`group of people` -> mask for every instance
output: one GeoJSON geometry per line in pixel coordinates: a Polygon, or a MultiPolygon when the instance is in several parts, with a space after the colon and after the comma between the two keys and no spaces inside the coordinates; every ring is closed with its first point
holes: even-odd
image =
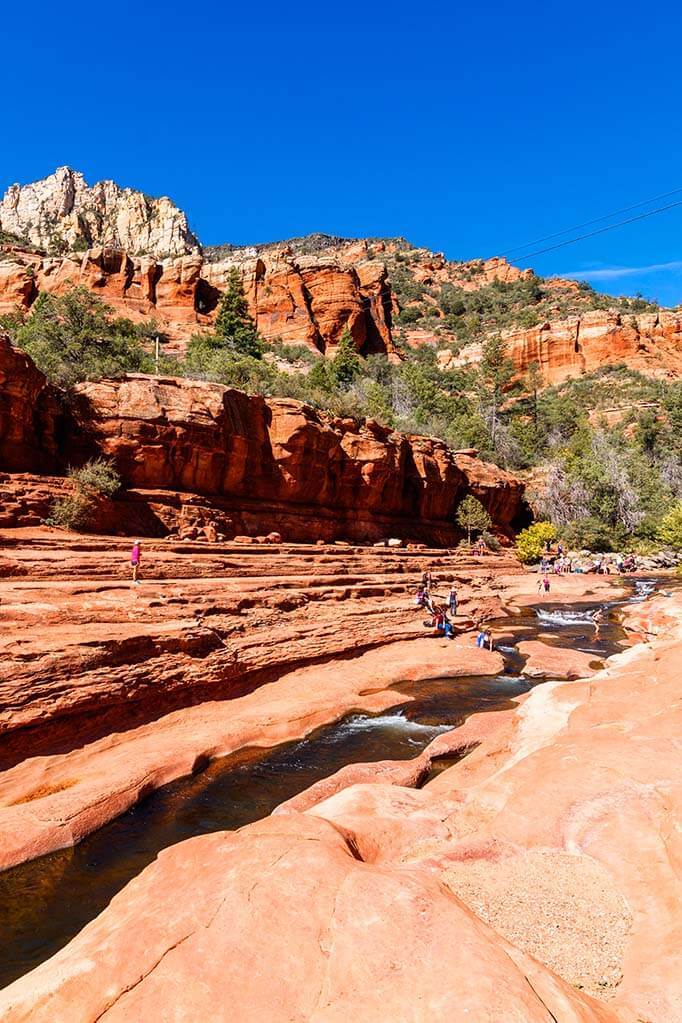
{"type": "Polygon", "coordinates": [[[573,572],[573,560],[567,555],[562,554],[557,556],[553,562],[548,559],[543,557],[541,564],[541,573],[547,575],[550,571],[556,574],[569,574],[573,572]]]}
{"type": "Polygon", "coordinates": [[[451,639],[455,637],[454,627],[449,616],[455,617],[457,613],[457,591],[454,585],[451,587],[445,604],[437,603],[437,598],[432,593],[433,578],[430,571],[425,571],[415,597],[416,607],[425,608],[431,617],[427,624],[434,627],[447,638],[451,639]]]}
{"type": "MultiPolygon", "coordinates": [[[[556,553],[552,553],[551,542],[545,541],[540,568],[540,572],[543,577],[553,574],[567,574],[575,572],[580,573],[585,571],[584,567],[575,566],[573,559],[565,550],[562,543],[557,544],[556,553]]],[[[611,574],[612,569],[619,574],[636,571],[636,558],[631,554],[624,557],[621,553],[609,557],[602,555],[596,557],[587,570],[597,574],[611,574]]]]}
{"type": "Polygon", "coordinates": [[[608,558],[604,556],[598,557],[593,564],[592,571],[598,574],[611,574],[612,566],[618,574],[628,572],[632,572],[636,570],[636,563],[635,556],[631,554],[624,557],[620,552],[613,558],[608,558]]]}
{"type": "MultiPolygon", "coordinates": [[[[442,599],[432,595],[433,578],[430,571],[425,571],[415,597],[416,606],[425,609],[431,617],[425,622],[425,626],[432,627],[446,638],[454,640],[456,633],[451,618],[455,618],[458,613],[458,593],[454,584],[450,587],[446,602],[441,604],[442,599]]],[[[477,636],[476,645],[480,648],[493,649],[493,640],[490,630],[482,626],[477,636]]]]}

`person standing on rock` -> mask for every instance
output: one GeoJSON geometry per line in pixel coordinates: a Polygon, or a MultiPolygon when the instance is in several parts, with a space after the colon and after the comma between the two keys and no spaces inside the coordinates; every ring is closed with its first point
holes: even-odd
{"type": "Polygon", "coordinates": [[[449,593],[448,602],[449,610],[452,617],[456,617],[457,613],[457,592],[454,584],[450,589],[449,593]]]}
{"type": "Polygon", "coordinates": [[[139,540],[136,540],[132,548],[130,560],[131,564],[132,576],[133,583],[137,585],[140,584],[138,576],[141,557],[141,544],[139,540]]]}

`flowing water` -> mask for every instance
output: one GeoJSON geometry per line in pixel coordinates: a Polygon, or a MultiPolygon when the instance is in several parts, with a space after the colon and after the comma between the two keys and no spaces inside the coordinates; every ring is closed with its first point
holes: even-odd
{"type": "MultiPolygon", "coordinates": [[[[569,608],[548,601],[535,610],[530,608],[517,618],[493,623],[506,664],[506,674],[493,678],[438,679],[396,687],[396,707],[379,715],[352,714],[299,740],[265,752],[253,749],[212,763],[202,773],[166,786],[76,846],[49,855],[0,874],[0,988],[57,952],[106,906],[112,897],[165,847],[190,837],[219,830],[235,829],[268,815],[276,806],[350,763],[413,758],[437,735],[462,723],[472,713],[509,706],[511,698],[530,689],[533,683],[519,675],[524,661],[515,648],[518,640],[539,638],[548,643],[585,650],[604,658],[620,649],[625,638],[613,610],[622,602],[569,608]],[[605,607],[605,619],[596,637],[591,615],[597,606],[605,607]]],[[[655,587],[656,581],[636,581],[632,600],[644,599],[655,587]]],[[[434,763],[431,776],[454,762],[451,757],[434,763]]]]}

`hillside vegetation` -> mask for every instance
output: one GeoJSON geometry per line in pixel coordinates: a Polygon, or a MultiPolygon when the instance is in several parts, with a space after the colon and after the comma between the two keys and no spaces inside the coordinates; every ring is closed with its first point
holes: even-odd
{"type": "MultiPolygon", "coordinates": [[[[265,345],[249,314],[239,276],[235,273],[223,298],[213,333],[194,336],[183,359],[162,358],[160,369],[165,373],[217,381],[254,393],[295,398],[337,415],[371,418],[402,431],[437,436],[454,448],[476,447],[487,460],[529,475],[531,499],[539,516],[554,523],[571,543],[598,549],[656,540],[663,520],[682,498],[682,383],[652,380],[624,366],[611,366],[555,387],[543,388],[535,366],[523,380],[515,379],[499,334],[486,335],[479,364],[447,371],[439,368],[436,346],[402,347],[400,362],[377,354],[364,359],[357,354],[349,333],[344,335],[333,359],[325,359],[299,346],[265,345]]],[[[156,328],[117,317],[101,300],[85,289],[74,289],[62,296],[40,295],[29,316],[2,316],[0,323],[54,383],[67,387],[81,380],[154,369],[148,348],[156,328]]],[[[508,284],[495,283],[457,297],[454,285],[441,288],[452,324],[476,315],[501,326],[549,299],[533,277],[508,284]]],[[[582,301],[589,292],[582,288],[569,301],[582,301]]],[[[463,328],[481,336],[480,325],[463,328]]]]}

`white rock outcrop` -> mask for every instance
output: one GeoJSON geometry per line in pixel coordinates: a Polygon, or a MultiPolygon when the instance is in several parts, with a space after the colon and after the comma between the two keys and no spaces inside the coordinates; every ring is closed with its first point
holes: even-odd
{"type": "Polygon", "coordinates": [[[24,186],[17,184],[11,185],[0,202],[0,230],[25,240],[54,254],[97,246],[108,246],[122,249],[132,255],[175,256],[189,253],[200,244],[189,228],[186,216],[168,197],[153,198],[133,189],[123,188],[108,179],[89,187],[82,174],[67,167],[62,167],[44,179],[24,186]]]}

